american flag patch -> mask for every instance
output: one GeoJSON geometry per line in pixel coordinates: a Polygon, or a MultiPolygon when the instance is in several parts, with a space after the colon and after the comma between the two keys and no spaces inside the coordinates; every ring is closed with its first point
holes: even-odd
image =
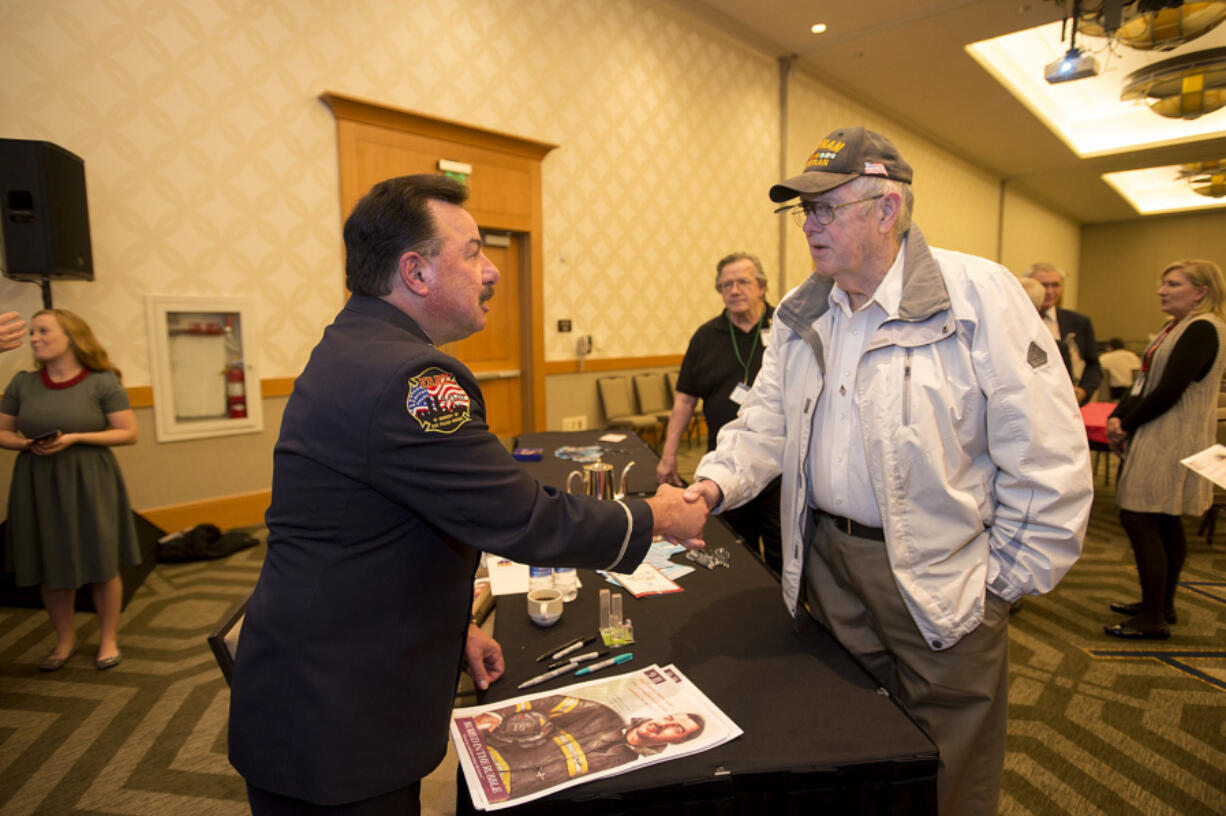
{"type": "Polygon", "coordinates": [[[406,408],[410,416],[417,420],[425,432],[451,434],[471,419],[469,396],[458,383],[453,374],[436,367],[431,367],[408,379],[409,390],[406,400],[406,408]]]}

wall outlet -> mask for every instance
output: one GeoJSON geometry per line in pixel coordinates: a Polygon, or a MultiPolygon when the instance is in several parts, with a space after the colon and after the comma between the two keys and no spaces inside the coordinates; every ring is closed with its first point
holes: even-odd
{"type": "Polygon", "coordinates": [[[586,415],[576,415],[578,416],[563,417],[561,421],[563,431],[575,431],[586,430],[588,427],[586,415]]]}

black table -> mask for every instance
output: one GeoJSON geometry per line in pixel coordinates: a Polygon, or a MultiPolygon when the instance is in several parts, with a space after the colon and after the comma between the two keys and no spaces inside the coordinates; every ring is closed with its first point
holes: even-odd
{"type": "Polygon", "coordinates": [[[611,433],[622,434],[622,431],[593,430],[572,432],[545,432],[521,435],[516,442],[516,448],[540,448],[543,452],[541,462],[524,462],[526,469],[541,482],[565,489],[568,475],[573,470],[582,470],[584,463],[559,459],[553,455],[556,450],[564,446],[577,447],[599,446],[606,451],[600,460],[613,466],[615,478],[619,479],[624,467],[631,461],[635,462],[627,477],[626,495],[653,495],[657,487],[655,468],[660,458],[636,433],[625,433],[625,439],[618,442],[599,442],[600,437],[611,433]]]}
{"type": "MultiPolygon", "coordinates": [[[[734,544],[735,537],[721,519],[711,518],[704,533],[709,547],[726,546],[732,554],[731,568],[699,569],[678,580],[684,592],[639,600],[623,590],[624,614],[635,622],[634,661],[605,672],[622,672],[656,664],[674,663],[745,731],[738,739],[708,751],[579,786],[513,808],[517,814],[604,814],[628,812],[727,814],[817,813],[894,814],[936,813],[936,747],[824,629],[802,614],[798,627],[784,609],[778,583],[764,565],[734,544]]],[[[507,674],[480,697],[483,704],[522,695],[516,685],[544,670],[534,658],[555,645],[595,632],[599,589],[609,585],[595,572],[580,570],[582,588],[557,625],[542,630],[529,621],[520,595],[499,598],[495,633],[505,652],[507,674]]],[[[525,434],[518,446],[545,448],[544,458],[524,466],[544,483],[561,484],[574,465],[551,457],[552,451],[563,444],[589,444],[600,432],[525,434]]],[[[630,453],[612,453],[604,459],[621,471],[621,459],[635,458],[654,486],[655,456],[636,450],[633,436],[619,445],[630,453]]],[[[569,674],[531,688],[531,693],[547,693],[576,680],[569,674]]],[[[463,779],[459,779],[458,813],[473,812],[463,779]]]]}

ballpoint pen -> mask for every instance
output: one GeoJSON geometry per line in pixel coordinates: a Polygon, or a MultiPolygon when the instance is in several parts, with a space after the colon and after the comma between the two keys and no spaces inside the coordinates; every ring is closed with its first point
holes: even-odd
{"type": "Polygon", "coordinates": [[[613,665],[618,665],[628,661],[633,657],[633,653],[623,653],[616,656],[582,668],[575,672],[575,676],[583,676],[613,665]]]}
{"type": "Polygon", "coordinates": [[[577,642],[571,644],[554,653],[553,658],[560,658],[573,653],[596,640],[597,635],[592,635],[581,639],[577,642]]]}
{"type": "Polygon", "coordinates": [[[528,680],[520,684],[517,688],[521,689],[536,685],[543,682],[566,673],[573,669],[575,664],[568,663],[567,665],[558,668],[544,673],[528,680]]]}
{"type": "Polygon", "coordinates": [[[551,649],[537,658],[537,663],[541,662],[541,660],[555,660],[554,654],[566,648],[569,648],[575,644],[581,642],[585,638],[577,637],[573,640],[567,641],[560,646],[556,646],[551,649]]]}
{"type": "Polygon", "coordinates": [[[573,665],[603,657],[609,654],[609,650],[603,649],[598,651],[589,652],[577,655],[573,655],[563,659],[547,665],[547,669],[553,669],[568,665],[573,665]]]}
{"type": "Polygon", "coordinates": [[[576,638],[558,647],[556,647],[542,654],[536,658],[537,662],[548,660],[556,660],[579,649],[595,640],[596,636],[576,638]]]}

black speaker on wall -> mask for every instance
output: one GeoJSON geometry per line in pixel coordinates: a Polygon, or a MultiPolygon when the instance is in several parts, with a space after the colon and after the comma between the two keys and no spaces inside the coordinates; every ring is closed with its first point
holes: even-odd
{"type": "Polygon", "coordinates": [[[0,214],[2,221],[0,262],[6,278],[23,281],[44,281],[58,279],[89,280],[94,279],[83,160],[70,152],[46,141],[0,139],[0,214]]]}

